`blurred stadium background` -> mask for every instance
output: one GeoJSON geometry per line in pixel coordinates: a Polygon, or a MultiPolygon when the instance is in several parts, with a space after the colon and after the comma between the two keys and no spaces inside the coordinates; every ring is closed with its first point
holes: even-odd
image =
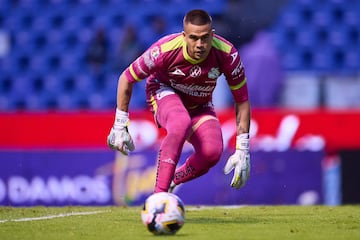
{"type": "MultiPolygon", "coordinates": [[[[360,134],[356,126],[360,119],[360,0],[275,0],[271,1],[225,0],[133,0],[0,0],[0,205],[72,205],[139,204],[153,188],[147,179],[154,176],[154,166],[158,141],[164,134],[154,126],[145,104],[144,83],[137,84],[131,102],[133,131],[137,139],[138,152],[126,159],[107,149],[105,140],[113,120],[117,79],[122,70],[154,41],[165,34],[183,30],[181,23],[184,13],[193,8],[203,8],[213,15],[216,32],[228,38],[238,47],[249,74],[257,85],[249,89],[253,102],[253,174],[248,186],[238,193],[226,188],[230,179],[221,175],[221,163],[209,178],[201,179],[179,189],[179,193],[185,202],[193,204],[324,204],[335,205],[360,202],[359,190],[360,180],[356,171],[360,166],[360,134]],[[256,45],[260,33],[266,35],[265,42],[256,45]],[[208,187],[207,181],[215,176],[218,180],[208,187]],[[195,196],[188,193],[200,190],[205,193],[195,196]],[[259,99],[266,95],[272,95],[264,102],[259,99]],[[254,73],[265,72],[265,78],[254,73]],[[277,86],[273,93],[270,86],[277,86]]],[[[231,152],[233,130],[228,123],[234,124],[231,103],[225,88],[219,82],[214,101],[223,125],[226,147],[224,158],[231,152]]],[[[192,149],[185,145],[184,156],[192,149]]]]}

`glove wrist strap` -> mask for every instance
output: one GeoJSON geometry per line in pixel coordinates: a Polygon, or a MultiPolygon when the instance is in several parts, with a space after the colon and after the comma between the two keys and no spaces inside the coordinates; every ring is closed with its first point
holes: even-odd
{"type": "Polygon", "coordinates": [[[239,134],[236,138],[236,150],[245,150],[249,151],[250,144],[249,143],[249,134],[247,133],[241,133],[243,134],[239,134]]]}
{"type": "Polygon", "coordinates": [[[128,126],[130,122],[129,119],[129,113],[118,109],[117,107],[116,109],[116,113],[114,125],[114,129],[118,129],[123,128],[128,126]]]}

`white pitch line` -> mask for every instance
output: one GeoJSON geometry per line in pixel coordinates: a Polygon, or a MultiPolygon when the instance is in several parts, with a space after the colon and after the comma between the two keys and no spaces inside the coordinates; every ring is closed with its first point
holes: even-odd
{"type": "Polygon", "coordinates": [[[50,219],[67,217],[71,216],[88,215],[98,214],[107,212],[109,211],[92,211],[90,212],[77,212],[63,213],[55,215],[51,215],[38,217],[28,218],[9,219],[0,220],[0,223],[11,222],[24,222],[31,221],[46,220],[50,219]]]}

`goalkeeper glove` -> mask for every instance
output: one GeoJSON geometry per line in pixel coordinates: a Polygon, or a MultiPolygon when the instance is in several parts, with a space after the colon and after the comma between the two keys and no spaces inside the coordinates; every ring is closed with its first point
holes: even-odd
{"type": "Polygon", "coordinates": [[[129,151],[133,151],[135,148],[133,141],[129,133],[128,128],[129,122],[130,124],[129,118],[129,114],[126,112],[116,109],[116,115],[114,124],[107,138],[107,142],[109,147],[112,149],[120,151],[123,155],[128,155],[129,151]]]}
{"type": "Polygon", "coordinates": [[[231,186],[237,189],[239,189],[244,186],[248,179],[250,170],[250,164],[249,141],[249,133],[244,133],[246,134],[241,134],[236,137],[236,150],[234,154],[230,156],[224,168],[224,173],[229,174],[234,168],[234,174],[231,182],[231,186]]]}

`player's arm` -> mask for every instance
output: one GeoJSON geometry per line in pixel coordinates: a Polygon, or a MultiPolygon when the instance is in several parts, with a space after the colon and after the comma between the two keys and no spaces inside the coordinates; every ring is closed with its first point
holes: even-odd
{"type": "Polygon", "coordinates": [[[228,174],[234,169],[234,174],[231,182],[231,186],[237,189],[239,189],[244,186],[248,179],[250,171],[250,153],[249,149],[250,145],[249,133],[250,127],[250,105],[244,68],[239,56],[234,48],[232,56],[236,56],[235,59],[227,66],[230,66],[225,74],[226,76],[235,101],[236,127],[236,149],[234,154],[229,157],[224,168],[224,173],[228,174]]]}
{"type": "Polygon", "coordinates": [[[129,82],[124,71],[120,76],[118,80],[117,97],[117,105],[115,119],[113,126],[107,139],[108,144],[111,149],[117,150],[124,154],[124,155],[128,155],[128,151],[133,151],[135,148],[133,141],[129,133],[128,128],[130,122],[129,119],[129,112],[128,114],[129,105],[132,93],[133,82],[129,82]]]}
{"type": "MultiPolygon", "coordinates": [[[[129,66],[120,76],[118,80],[117,93],[116,99],[117,103],[116,113],[115,117],[115,121],[109,135],[107,140],[110,148],[119,151],[127,156],[129,151],[133,151],[135,148],[133,141],[128,131],[129,122],[129,105],[132,93],[133,88],[133,84],[146,78],[154,71],[155,71],[156,61],[155,61],[158,56],[154,50],[150,49],[146,51],[132,63],[129,66]],[[153,56],[154,59],[150,59],[153,56]],[[151,55],[152,52],[154,55],[151,55]]],[[[155,44],[153,49],[160,50],[155,44]]]]}
{"type": "Polygon", "coordinates": [[[250,120],[251,116],[250,111],[250,104],[248,100],[243,102],[237,103],[235,103],[236,118],[237,134],[238,135],[247,133],[248,134],[249,133],[250,125],[250,120]]]}
{"type": "Polygon", "coordinates": [[[119,78],[118,82],[117,93],[117,109],[122,110],[120,111],[128,112],[128,109],[132,93],[133,86],[133,82],[129,82],[125,74],[123,73],[122,73],[119,78]]]}
{"type": "Polygon", "coordinates": [[[231,186],[237,189],[239,189],[244,186],[248,179],[250,171],[250,163],[249,140],[250,116],[250,104],[248,100],[247,101],[241,102],[235,104],[236,118],[237,131],[236,142],[236,148],[235,153],[230,156],[224,168],[224,173],[229,174],[234,169],[234,174],[231,182],[231,186]]]}

